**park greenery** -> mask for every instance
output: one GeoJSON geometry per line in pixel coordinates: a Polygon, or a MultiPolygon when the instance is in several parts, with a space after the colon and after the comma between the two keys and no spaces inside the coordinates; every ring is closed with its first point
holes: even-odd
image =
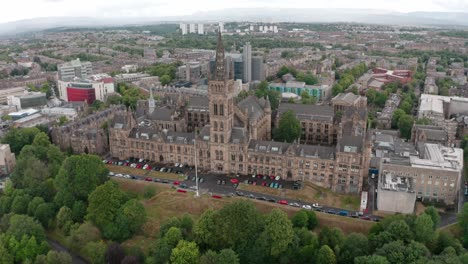
{"type": "Polygon", "coordinates": [[[318,80],[316,76],[310,73],[306,73],[298,71],[293,67],[291,66],[282,66],[275,77],[280,78],[284,75],[289,73],[290,74],[298,81],[300,81],[304,82],[308,85],[314,85],[318,83],[318,80]]]}
{"type": "Polygon", "coordinates": [[[337,71],[335,77],[337,81],[333,86],[332,89],[333,96],[343,92],[349,87],[361,76],[365,73],[367,72],[368,68],[365,63],[360,63],[350,69],[347,69],[342,72],[337,71]]]}
{"type": "Polygon", "coordinates": [[[136,109],[137,104],[138,100],[148,99],[148,96],[140,90],[141,89],[130,84],[122,83],[118,83],[117,86],[117,92],[121,95],[112,95],[107,99],[107,103],[108,105],[117,104],[124,104],[124,105],[133,109],[136,109]]]}
{"type": "Polygon", "coordinates": [[[182,65],[180,61],[168,64],[164,64],[162,63],[156,64],[148,68],[146,71],[153,76],[158,76],[162,85],[166,85],[176,78],[176,72],[178,67],[182,65]]]}
{"type": "MultiPolygon", "coordinates": [[[[277,91],[268,89],[268,83],[267,81],[263,81],[256,87],[255,91],[255,95],[259,98],[268,98],[270,102],[270,105],[272,110],[276,110],[278,108],[281,98],[281,93],[277,91]]],[[[245,96],[245,93],[242,95],[240,96],[245,96]]]]}

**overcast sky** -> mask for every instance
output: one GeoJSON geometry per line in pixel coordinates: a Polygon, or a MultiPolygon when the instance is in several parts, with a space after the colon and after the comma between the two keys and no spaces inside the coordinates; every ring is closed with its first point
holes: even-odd
{"type": "Polygon", "coordinates": [[[67,16],[112,17],[154,17],[184,15],[189,15],[198,11],[208,11],[228,8],[251,7],[264,7],[279,8],[283,7],[306,8],[352,8],[381,9],[404,12],[421,11],[449,11],[468,12],[468,0],[345,0],[233,0],[1,0],[0,23],[38,17],[67,16]]]}

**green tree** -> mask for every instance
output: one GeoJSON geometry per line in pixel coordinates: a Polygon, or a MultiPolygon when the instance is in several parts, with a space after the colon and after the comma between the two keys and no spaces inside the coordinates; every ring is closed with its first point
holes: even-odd
{"type": "Polygon", "coordinates": [[[29,203],[27,209],[27,214],[30,216],[34,216],[36,210],[38,206],[45,203],[44,199],[41,197],[34,197],[29,203]]]}
{"type": "Polygon", "coordinates": [[[14,263],[14,258],[12,254],[6,249],[4,245],[0,242],[0,263],[5,264],[14,263]]]}
{"type": "Polygon", "coordinates": [[[400,118],[405,115],[405,112],[401,109],[396,109],[393,114],[392,117],[392,126],[393,128],[397,128],[398,127],[398,123],[400,118]]]}
{"type": "Polygon", "coordinates": [[[166,85],[170,83],[171,81],[171,77],[168,75],[162,75],[160,79],[160,81],[162,85],[166,85]]]}
{"type": "Polygon", "coordinates": [[[44,228],[48,228],[52,225],[51,224],[56,212],[55,209],[55,205],[52,203],[45,203],[38,205],[38,206],[35,211],[34,216],[44,227],[44,228]]]}
{"type": "Polygon", "coordinates": [[[119,214],[119,216],[125,217],[128,222],[127,228],[129,229],[132,234],[138,231],[142,225],[146,222],[146,218],[147,216],[146,211],[142,204],[137,200],[136,199],[132,199],[128,201],[121,207],[119,214]]]}
{"type": "Polygon", "coordinates": [[[466,247],[464,248],[468,247],[468,203],[465,203],[461,211],[458,215],[458,224],[461,228],[463,236],[462,239],[463,245],[466,247]]]}
{"type": "Polygon", "coordinates": [[[369,256],[361,256],[354,259],[354,264],[389,264],[388,260],[383,256],[373,255],[369,256]]]}
{"type": "Polygon", "coordinates": [[[413,124],[414,121],[412,117],[408,115],[404,115],[399,118],[398,125],[399,131],[401,136],[407,139],[410,139],[411,137],[411,132],[413,124]]]}
{"type": "Polygon", "coordinates": [[[337,246],[341,246],[344,240],[344,236],[341,230],[337,228],[333,228],[331,229],[327,227],[324,227],[321,231],[319,235],[320,245],[327,245],[331,248],[335,249],[337,246]]]}
{"type": "Polygon", "coordinates": [[[307,227],[308,225],[308,218],[309,218],[306,210],[301,210],[297,212],[296,213],[291,220],[292,222],[294,227],[299,228],[307,227]]]}
{"type": "Polygon", "coordinates": [[[11,207],[11,211],[14,213],[19,214],[26,214],[27,212],[29,201],[31,201],[31,196],[23,192],[20,194],[17,190],[17,193],[13,199],[11,207]]]}
{"type": "Polygon", "coordinates": [[[66,252],[59,252],[51,250],[51,251],[48,252],[46,258],[47,264],[70,264],[72,263],[72,259],[70,255],[66,252]]]}
{"type": "Polygon", "coordinates": [[[9,144],[10,146],[11,151],[18,155],[23,147],[26,145],[30,145],[33,141],[35,136],[40,132],[40,130],[34,127],[30,128],[15,128],[11,129],[5,134],[1,140],[2,144],[9,144]]]}
{"type": "Polygon", "coordinates": [[[327,245],[323,245],[318,252],[317,257],[317,263],[324,264],[336,264],[336,258],[335,254],[332,249],[328,246],[327,245]]]}
{"type": "Polygon", "coordinates": [[[272,212],[265,217],[265,224],[264,229],[260,236],[260,239],[264,239],[269,250],[267,255],[270,255],[276,257],[285,252],[292,241],[293,237],[293,229],[291,221],[287,217],[286,213],[278,209],[273,209],[272,212]]]}
{"type": "Polygon", "coordinates": [[[86,244],[81,251],[86,259],[91,263],[94,264],[103,264],[105,263],[105,259],[106,245],[103,241],[91,241],[86,244]]]}
{"type": "Polygon", "coordinates": [[[164,237],[163,239],[165,240],[167,244],[173,248],[177,245],[179,241],[183,240],[183,237],[182,232],[180,229],[180,228],[175,227],[171,227],[167,232],[164,237]]]}
{"type": "Polygon", "coordinates": [[[200,255],[197,244],[194,242],[189,242],[184,240],[180,240],[178,244],[172,251],[170,259],[172,263],[185,264],[198,264],[199,262],[200,255]]]}
{"type": "Polygon", "coordinates": [[[437,210],[434,206],[430,206],[425,209],[424,213],[430,216],[433,223],[433,230],[436,230],[440,223],[440,216],[437,210]]]}
{"type": "Polygon", "coordinates": [[[306,211],[306,212],[308,216],[308,223],[307,227],[309,230],[313,230],[318,224],[318,220],[315,212],[313,211],[306,211]]]}
{"type": "Polygon", "coordinates": [[[69,225],[73,222],[72,215],[72,210],[69,208],[65,206],[62,206],[58,212],[56,217],[57,221],[57,226],[60,228],[64,228],[65,226],[69,225]]]}
{"type": "Polygon", "coordinates": [[[427,245],[428,243],[434,239],[434,235],[433,223],[431,218],[432,217],[425,213],[420,215],[416,218],[413,229],[414,235],[414,239],[417,241],[427,245]]]}
{"type": "Polygon", "coordinates": [[[398,220],[391,222],[389,226],[387,227],[386,231],[390,233],[390,234],[393,238],[393,240],[400,240],[406,242],[410,242],[413,238],[413,234],[410,229],[410,228],[407,223],[403,220],[398,220]]]}
{"type": "Polygon", "coordinates": [[[200,264],[240,264],[239,259],[236,253],[231,249],[224,249],[217,253],[215,251],[209,250],[203,255],[201,256],[200,260],[200,264]]]}
{"type": "Polygon", "coordinates": [[[339,263],[352,263],[356,257],[368,255],[369,251],[369,245],[367,237],[362,234],[358,233],[352,233],[347,236],[341,248],[340,249],[338,257],[339,263]]]}
{"type": "Polygon", "coordinates": [[[303,91],[301,94],[301,100],[303,104],[315,104],[315,101],[316,103],[315,97],[310,96],[310,95],[307,91],[303,91]]]}
{"type": "Polygon", "coordinates": [[[113,225],[118,211],[121,206],[128,200],[126,193],[120,189],[117,183],[112,181],[109,181],[104,184],[96,188],[89,196],[89,203],[86,218],[95,224],[99,228],[102,230],[108,225],[113,225]]]}
{"type": "Polygon", "coordinates": [[[398,240],[386,244],[381,248],[376,251],[376,254],[382,256],[386,257],[390,264],[404,263],[412,263],[422,257],[429,255],[429,251],[423,244],[413,241],[406,245],[400,240],[398,240]]]}
{"type": "Polygon", "coordinates": [[[60,116],[59,119],[59,126],[62,126],[69,122],[68,118],[65,116],[60,116]]]}
{"type": "Polygon", "coordinates": [[[54,199],[55,203],[60,207],[64,205],[72,208],[75,201],[82,201],[86,202],[90,193],[98,186],[107,181],[108,169],[103,165],[102,161],[98,156],[83,154],[81,155],[74,155],[67,158],[64,162],[54,181],[54,184],[57,190],[57,193],[54,199]]]}
{"type": "Polygon", "coordinates": [[[101,239],[101,234],[98,228],[97,228],[89,222],[86,222],[80,225],[76,229],[74,228],[70,231],[70,235],[67,239],[67,244],[73,249],[79,249],[88,243],[93,241],[97,241],[101,239]]]}
{"type": "Polygon", "coordinates": [[[402,102],[399,108],[405,112],[407,114],[411,114],[412,106],[413,105],[409,102],[405,100],[405,101],[402,102]]]}
{"type": "Polygon", "coordinates": [[[285,141],[290,143],[300,138],[301,132],[301,125],[295,114],[292,110],[289,110],[282,114],[280,119],[278,128],[274,130],[273,134],[276,141],[285,141]]]}

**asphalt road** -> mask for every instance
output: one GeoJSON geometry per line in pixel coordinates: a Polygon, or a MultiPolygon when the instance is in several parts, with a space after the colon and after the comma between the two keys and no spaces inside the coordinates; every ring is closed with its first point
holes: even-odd
{"type": "MultiPolygon", "coordinates": [[[[223,175],[207,173],[198,173],[198,179],[203,178],[203,182],[199,183],[199,189],[200,193],[206,193],[211,195],[230,196],[242,196],[253,199],[273,202],[277,203],[281,200],[287,200],[288,205],[284,206],[303,207],[312,206],[313,204],[298,200],[292,200],[281,197],[260,193],[241,190],[237,190],[237,186],[229,181],[232,179],[237,179],[241,182],[248,180],[255,180],[259,186],[264,180],[268,185],[272,182],[277,182],[283,185],[283,188],[292,188],[294,182],[281,180],[277,181],[269,179],[271,178],[265,179],[254,178],[244,175],[237,177],[230,177],[227,175],[223,175]],[[218,180],[224,181],[226,184],[218,184],[218,180]]],[[[177,188],[183,189],[191,191],[195,191],[196,187],[196,183],[194,179],[195,173],[193,170],[186,170],[185,172],[188,177],[188,180],[179,181],[177,188]]],[[[340,212],[349,216],[357,214],[359,212],[323,205],[319,205],[319,207],[313,208],[314,210],[338,215],[340,212]]],[[[152,178],[152,182],[164,184],[169,184],[174,185],[175,180],[165,180],[156,178],[152,178]]],[[[378,221],[382,218],[372,215],[366,215],[361,217],[362,219],[376,221],[378,221]]],[[[133,180],[150,180],[146,176],[131,175],[133,180]]]]}

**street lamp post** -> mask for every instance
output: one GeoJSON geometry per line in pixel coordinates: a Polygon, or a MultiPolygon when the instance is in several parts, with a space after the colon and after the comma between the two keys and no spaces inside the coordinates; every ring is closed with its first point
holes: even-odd
{"type": "Polygon", "coordinates": [[[196,135],[195,133],[194,142],[194,148],[195,156],[194,154],[195,160],[195,173],[196,189],[196,197],[199,197],[199,187],[198,182],[199,184],[198,178],[198,174],[197,161],[197,157],[196,140],[196,135]]]}

